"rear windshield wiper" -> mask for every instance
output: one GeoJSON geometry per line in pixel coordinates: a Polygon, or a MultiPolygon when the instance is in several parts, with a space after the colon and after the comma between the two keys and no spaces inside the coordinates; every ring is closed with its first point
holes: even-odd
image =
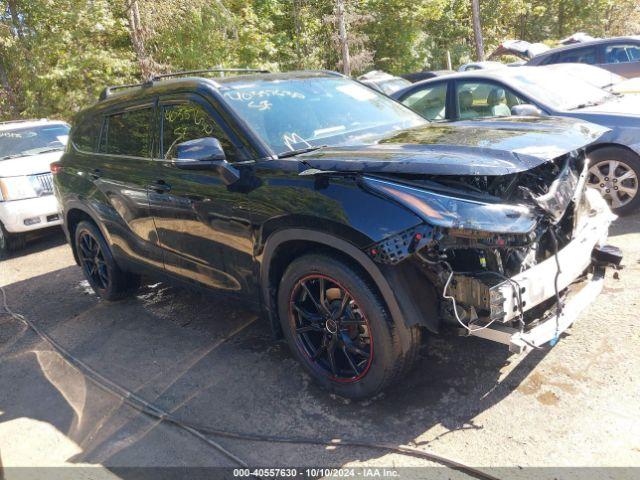
{"type": "Polygon", "coordinates": [[[295,156],[300,154],[307,153],[321,149],[327,147],[326,145],[322,145],[320,146],[314,146],[302,148],[280,153],[278,154],[278,158],[285,158],[295,156]]]}

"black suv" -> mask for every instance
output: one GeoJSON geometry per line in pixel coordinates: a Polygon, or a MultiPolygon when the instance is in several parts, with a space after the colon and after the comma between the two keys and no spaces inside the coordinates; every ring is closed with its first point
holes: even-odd
{"type": "Polygon", "coordinates": [[[598,251],[613,217],[598,194],[585,188],[586,162],[582,147],[599,137],[604,129],[572,120],[550,118],[501,120],[497,129],[488,121],[472,127],[431,124],[399,103],[357,82],[331,72],[257,73],[211,79],[199,74],[167,76],[140,85],[105,89],[100,101],[77,116],[65,155],[51,167],[68,237],[76,259],[96,293],[108,301],[134,294],[142,274],[149,273],[206,287],[260,307],[277,335],[284,335],[295,355],[319,383],[340,395],[357,398],[375,394],[411,368],[424,331],[436,333],[449,322],[468,334],[504,343],[517,352],[555,340],[602,286],[602,264],[618,260],[616,253],[598,251]]]}

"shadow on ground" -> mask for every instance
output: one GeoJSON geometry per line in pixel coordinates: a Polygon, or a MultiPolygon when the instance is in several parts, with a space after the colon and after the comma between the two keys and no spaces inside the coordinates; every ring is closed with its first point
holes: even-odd
{"type": "MultiPolygon", "coordinates": [[[[69,267],[5,287],[12,308],[30,318],[72,354],[109,379],[187,421],[236,432],[253,432],[267,435],[362,439],[399,445],[411,444],[417,437],[438,424],[442,435],[461,429],[480,429],[473,417],[496,404],[518,386],[545,355],[535,351],[524,358],[510,357],[504,346],[448,334],[427,339],[419,363],[406,379],[377,398],[355,402],[332,396],[317,388],[290,354],[285,344],[273,340],[268,325],[254,314],[227,300],[158,283],[145,286],[136,298],[117,303],[105,303],[91,294],[77,267],[69,267]],[[519,363],[501,380],[500,372],[513,361],[519,363]]],[[[203,460],[180,455],[183,444],[169,445],[172,457],[161,458],[156,429],[161,427],[100,390],[21,325],[7,316],[0,316],[0,423],[26,417],[49,423],[82,448],[70,461],[114,466],[197,462],[200,467],[203,460]]],[[[219,442],[252,465],[338,466],[354,460],[364,461],[381,456],[382,452],[364,449],[315,447],[223,440],[219,442]]],[[[220,458],[211,457],[212,465],[220,464],[220,458]]]]}

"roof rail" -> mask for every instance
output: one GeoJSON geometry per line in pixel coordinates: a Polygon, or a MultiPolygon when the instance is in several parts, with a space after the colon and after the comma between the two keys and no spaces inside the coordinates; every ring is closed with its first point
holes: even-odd
{"type": "Polygon", "coordinates": [[[231,68],[222,68],[218,69],[189,70],[156,75],[146,82],[140,83],[119,85],[109,86],[103,89],[99,96],[99,101],[105,100],[107,98],[116,90],[138,87],[144,87],[152,85],[154,81],[161,80],[167,78],[198,74],[205,73],[224,73],[228,72],[237,73],[271,73],[267,70],[257,69],[231,68]]]}
{"type": "Polygon", "coordinates": [[[214,69],[190,70],[176,72],[172,73],[160,74],[152,77],[152,81],[160,80],[166,78],[176,77],[190,75],[205,73],[221,73],[223,74],[227,72],[234,73],[270,73],[268,70],[260,69],[230,68],[218,68],[214,69]]]}
{"type": "Polygon", "coordinates": [[[151,82],[143,82],[145,83],[128,84],[109,86],[103,89],[99,96],[100,101],[104,100],[109,97],[114,90],[126,89],[129,88],[147,86],[151,84],[151,82]]]}

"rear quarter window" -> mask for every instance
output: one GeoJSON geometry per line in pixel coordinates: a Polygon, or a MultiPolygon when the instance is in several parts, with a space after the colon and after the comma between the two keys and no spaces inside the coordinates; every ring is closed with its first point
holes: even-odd
{"type": "Polygon", "coordinates": [[[151,125],[153,117],[153,108],[142,108],[134,110],[113,114],[105,117],[105,127],[102,137],[100,151],[103,153],[136,157],[149,158],[151,153],[151,125]]]}
{"type": "Polygon", "coordinates": [[[80,120],[78,122],[73,128],[71,135],[73,145],[79,150],[89,152],[97,152],[97,145],[102,125],[102,116],[93,117],[87,117],[80,120]]]}

